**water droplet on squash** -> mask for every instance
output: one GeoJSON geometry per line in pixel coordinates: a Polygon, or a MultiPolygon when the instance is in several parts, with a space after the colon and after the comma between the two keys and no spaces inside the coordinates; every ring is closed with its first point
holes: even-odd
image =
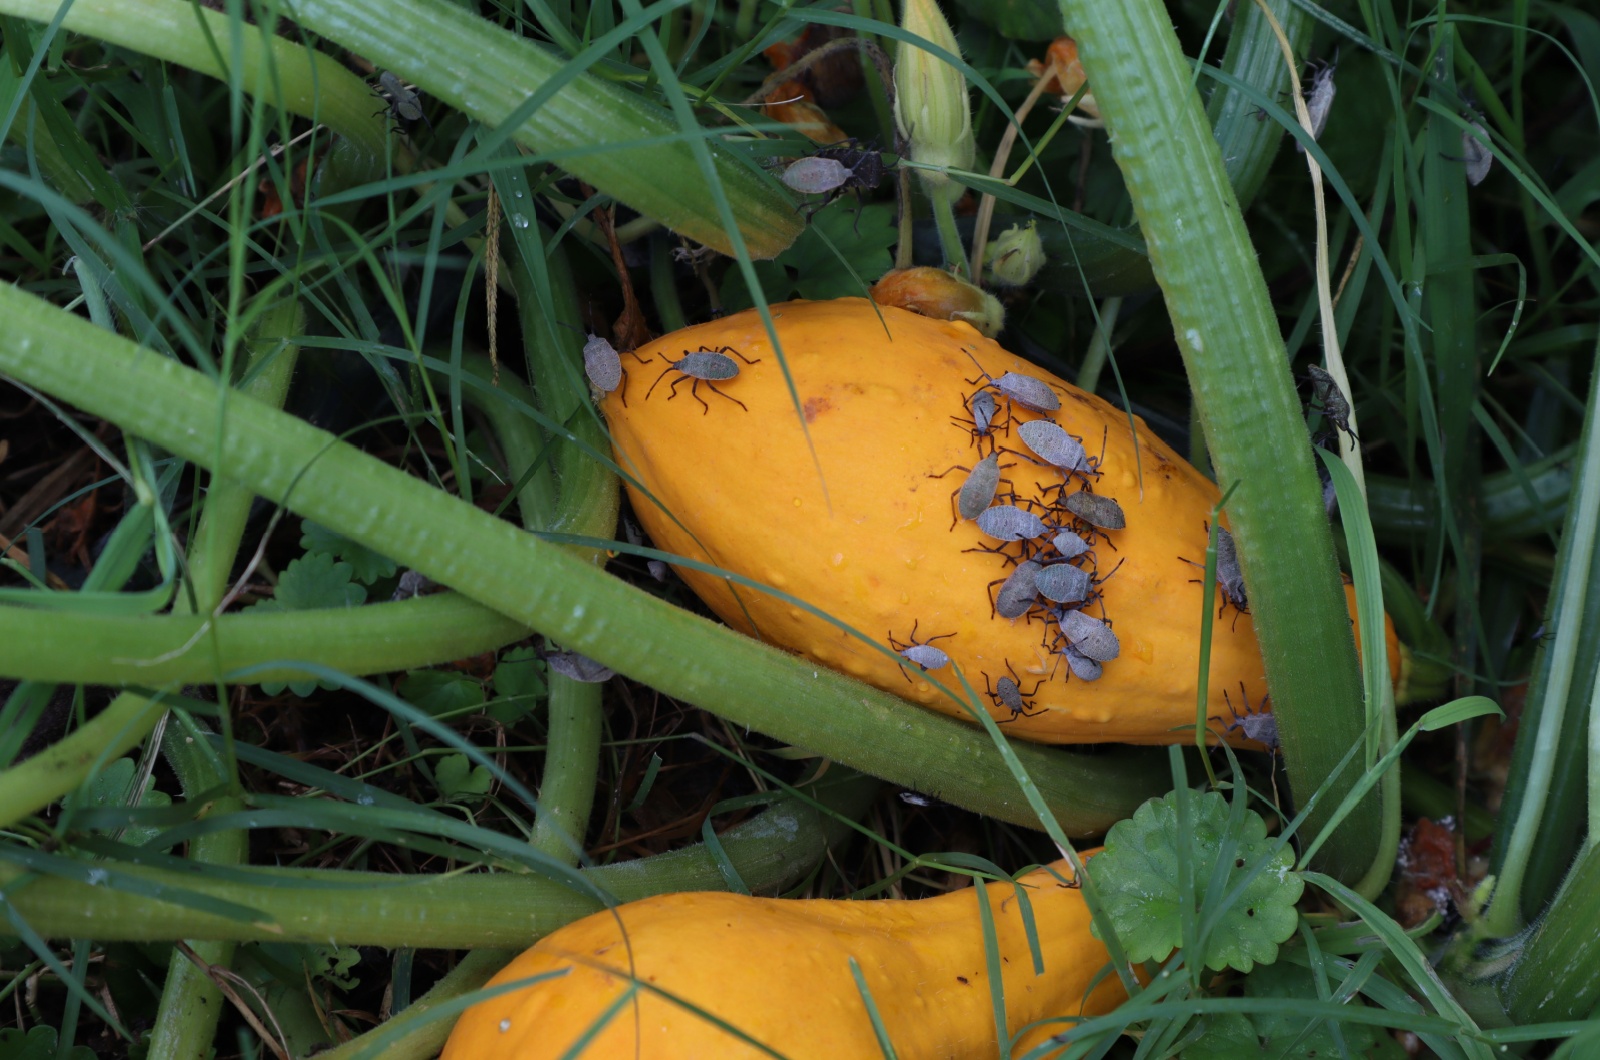
{"type": "Polygon", "coordinates": [[[841,552],[835,552],[830,558],[830,565],[836,568],[842,568],[845,564],[845,555],[841,552]]]}

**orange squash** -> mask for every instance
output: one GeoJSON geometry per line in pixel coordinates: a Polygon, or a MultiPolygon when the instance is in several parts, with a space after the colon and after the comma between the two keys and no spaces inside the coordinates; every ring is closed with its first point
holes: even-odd
{"type": "MultiPolygon", "coordinates": [[[[771,306],[804,423],[760,317],[752,310],[672,333],[638,350],[631,385],[608,394],[603,406],[637,517],[660,548],[747,577],[811,605],[835,619],[832,623],[790,601],[686,566],[678,569],[687,583],[727,624],[927,706],[965,719],[958,669],[1010,735],[1049,743],[1118,742],[1153,744],[1190,740],[1197,696],[1201,615],[1223,603],[1217,587],[1199,585],[1216,487],[1136,419],[1005,351],[965,322],[938,320],[856,298],[771,306]],[[1027,421],[1048,417],[1079,439],[1099,464],[1092,492],[1118,501],[1127,527],[1102,534],[1094,549],[1102,596],[1087,610],[1110,620],[1121,649],[1096,681],[1076,679],[1051,648],[1055,623],[994,616],[990,596],[1012,569],[1000,555],[973,549],[998,544],[969,521],[953,522],[952,492],[980,457],[965,401],[986,382],[1013,370],[1048,381],[1062,408],[1046,416],[1000,398],[1002,487],[1028,502],[1064,481],[1061,472],[1029,462],[1017,429],[1027,421]],[[734,349],[737,376],[721,381],[694,379],[671,365],[690,351],[734,349]],[[914,635],[946,653],[952,665],[928,671],[876,646],[909,645],[914,635]],[[1015,717],[998,689],[1002,679],[1016,682],[1026,713],[1015,717]]],[[[1266,695],[1263,665],[1250,617],[1228,609],[1213,625],[1207,714],[1230,722],[1229,700],[1241,713],[1266,695]]],[[[1399,674],[1398,644],[1390,630],[1390,672],[1399,674]]]]}
{"type": "MultiPolygon", "coordinates": [[[[593,1027],[604,1024],[580,1053],[588,1060],[769,1057],[718,1025],[719,1020],[789,1058],[876,1059],[883,1055],[849,962],[855,960],[897,1055],[904,1059],[999,1056],[977,892],[969,887],[931,899],[854,901],[769,899],[722,893],[683,893],[650,898],[586,917],[547,936],[496,975],[488,987],[556,972],[536,984],[483,1001],[462,1014],[441,1060],[531,1060],[560,1057],[593,1027]],[[635,978],[641,984],[636,996],[619,1004],[635,978]]],[[[1092,934],[1083,895],[1041,868],[1020,878],[1031,907],[1044,972],[1036,975],[1020,905],[1010,884],[987,885],[1004,985],[1008,1035],[1041,1018],[1102,1015],[1127,996],[1114,974],[1089,989],[1109,958],[1092,934]]],[[[1070,1026],[1059,1021],[1027,1035],[1017,1053],[1070,1026]]],[[[1062,861],[1053,868],[1069,881],[1072,870],[1062,861]]]]}

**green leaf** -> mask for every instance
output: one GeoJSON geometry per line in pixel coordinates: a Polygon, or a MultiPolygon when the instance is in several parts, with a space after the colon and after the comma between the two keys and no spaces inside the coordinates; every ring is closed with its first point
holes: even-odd
{"type": "Polygon", "coordinates": [[[437,670],[418,670],[410,673],[400,682],[398,690],[401,697],[414,706],[434,717],[467,713],[483,705],[486,697],[483,687],[478,681],[458,672],[437,670]]]}
{"type": "MultiPolygon", "coordinates": [[[[351,564],[337,561],[333,556],[323,552],[310,552],[304,556],[291,562],[281,574],[274,599],[260,602],[243,610],[261,612],[309,610],[357,607],[366,600],[366,588],[351,581],[354,570],[351,564]]],[[[333,684],[311,680],[297,680],[289,682],[263,681],[260,688],[268,695],[278,695],[286,688],[299,697],[309,696],[316,688],[333,689],[333,684]]]]}
{"type": "Polygon", "coordinates": [[[1183,1049],[1179,1060],[1236,1060],[1241,1057],[1254,1056],[1259,1049],[1259,1038],[1249,1017],[1239,1013],[1215,1013],[1202,1016],[1197,1027],[1201,1034],[1199,1040],[1183,1049]]]}
{"type": "Polygon", "coordinates": [[[539,701],[547,696],[546,665],[535,648],[518,648],[506,652],[501,658],[494,671],[492,682],[497,698],[487,705],[485,713],[494,720],[510,725],[534,712],[539,701]]]}
{"type": "Polygon", "coordinates": [[[1258,814],[1245,810],[1237,833],[1229,833],[1229,808],[1221,794],[1211,792],[1189,797],[1193,819],[1181,833],[1174,794],[1145,802],[1130,819],[1118,823],[1108,832],[1104,851],[1093,862],[1095,884],[1130,961],[1163,960],[1182,943],[1184,916],[1202,915],[1202,964],[1216,971],[1228,966],[1248,973],[1257,963],[1270,964],[1277,959],[1278,945],[1292,934],[1299,920],[1295,907],[1305,883],[1293,869],[1292,851],[1267,837],[1265,824],[1258,814]],[[1197,909],[1185,911],[1178,887],[1180,851],[1191,859],[1197,909]],[[1211,890],[1220,857],[1232,859],[1219,884],[1211,890]],[[1219,905],[1248,877],[1243,891],[1223,910],[1219,905]]]}
{"type": "MultiPolygon", "coordinates": [[[[1310,969],[1286,963],[1265,971],[1259,971],[1245,978],[1246,996],[1265,999],[1286,999],[1290,1004],[1266,1007],[1252,1016],[1255,1029],[1261,1040],[1259,1055],[1266,1060],[1314,1060],[1340,1056],[1331,1024],[1323,1020],[1306,1033],[1311,1020],[1297,1013],[1294,1004],[1298,999],[1314,999],[1319,995],[1310,969]]],[[[1389,1035],[1380,1033],[1378,1028],[1366,1024],[1340,1023],[1338,1027],[1349,1057],[1371,1060],[1405,1056],[1404,1052],[1389,1035]]]]}
{"type": "MultiPolygon", "coordinates": [[[[855,199],[846,197],[817,212],[801,236],[772,262],[756,262],[756,273],[770,302],[796,297],[817,300],[860,295],[893,265],[891,249],[898,238],[891,205],[875,204],[861,209],[858,223],[855,199]]],[[[729,269],[723,280],[722,299],[728,311],[747,308],[753,303],[739,270],[729,269]]]]}
{"type": "Polygon", "coordinates": [[[302,525],[301,547],[308,553],[323,553],[342,559],[352,567],[354,579],[359,582],[368,585],[380,579],[392,576],[398,567],[395,562],[308,519],[302,525]]]}
{"type": "Polygon", "coordinates": [[[18,1028],[0,1028],[0,1056],[7,1060],[95,1060],[95,1052],[86,1046],[74,1046],[63,1053],[58,1053],[58,1030],[51,1026],[34,1026],[26,1034],[18,1028]]]}
{"type": "Polygon", "coordinates": [[[991,27],[1001,36],[1014,40],[1047,42],[1066,32],[1059,8],[1052,4],[1040,3],[1035,0],[958,0],[964,14],[974,16],[991,27]]]}
{"type": "Polygon", "coordinates": [[[1418,720],[1417,725],[1422,731],[1434,731],[1467,721],[1477,717],[1493,714],[1503,718],[1505,714],[1494,701],[1484,696],[1467,696],[1452,701],[1429,711],[1418,720]]]}
{"type": "Polygon", "coordinates": [[[482,766],[473,767],[465,755],[456,754],[447,756],[438,763],[435,772],[438,790],[447,802],[475,802],[488,793],[492,782],[492,776],[489,770],[482,766]]]}
{"type": "MultiPolygon", "coordinates": [[[[124,757],[116,760],[90,778],[88,785],[88,807],[157,807],[171,805],[171,797],[165,793],[153,789],[153,778],[146,777],[141,791],[135,794],[130,791],[134,779],[135,763],[131,758],[124,757]]],[[[141,845],[161,830],[153,827],[130,826],[122,830],[122,841],[134,846],[141,845]]]]}

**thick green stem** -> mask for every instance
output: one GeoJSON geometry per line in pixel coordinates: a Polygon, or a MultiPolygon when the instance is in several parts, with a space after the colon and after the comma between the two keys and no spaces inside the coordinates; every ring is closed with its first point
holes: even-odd
{"type": "MultiPolygon", "coordinates": [[[[252,868],[249,881],[124,864],[118,869],[151,882],[236,903],[263,913],[265,922],[238,920],[108,888],[55,878],[16,883],[27,874],[13,865],[0,863],[0,891],[24,921],[46,938],[80,937],[90,929],[98,942],[207,939],[435,948],[524,947],[551,930],[602,908],[596,900],[538,875],[501,873],[406,876],[332,870],[252,868]]],[[[849,826],[805,804],[787,799],[719,837],[724,852],[752,891],[773,892],[793,884],[807,873],[849,826]]],[[[584,870],[584,876],[621,903],[668,892],[727,888],[717,861],[702,844],[652,857],[584,870]]],[[[861,814],[879,786],[871,778],[854,775],[818,785],[813,797],[847,821],[861,814]]]]}
{"type": "Polygon", "coordinates": [[[1521,1024],[1576,1020],[1591,1016],[1600,1000],[1600,935],[1594,928],[1600,921],[1600,849],[1591,846],[1582,854],[1554,901],[1525,943],[1522,954],[1501,985],[1501,998],[1514,1021],[1521,1024]]]}
{"type": "MultiPolygon", "coordinates": [[[[1188,373],[1219,485],[1237,489],[1228,508],[1271,687],[1284,758],[1296,794],[1303,800],[1324,784],[1330,788],[1307,824],[1307,834],[1317,834],[1357,777],[1330,777],[1340,756],[1363,735],[1363,699],[1351,629],[1317,477],[1275,312],[1217,145],[1165,6],[1153,0],[1061,0],[1062,10],[1109,128],[1115,157],[1124,176],[1188,373]]],[[[1342,879],[1359,880],[1372,864],[1371,838],[1381,831],[1380,802],[1375,794],[1359,803],[1322,851],[1319,866],[1342,879]]]]}
{"type": "MultiPolygon", "coordinates": [[[[66,614],[41,622],[39,609],[0,606],[0,642],[8,646],[3,667],[8,676],[39,680],[152,687],[221,683],[231,671],[271,660],[311,660],[354,675],[381,673],[447,662],[496,648],[527,636],[528,627],[453,593],[356,609],[222,616],[118,617],[66,614]],[[214,644],[204,633],[214,623],[214,644]],[[83,644],[95,644],[95,652],[84,653],[83,644]]],[[[83,726],[39,754],[0,773],[0,827],[20,819],[76,788],[99,759],[108,761],[140,744],[166,708],[142,695],[126,692],[83,726]]],[[[251,682],[311,676],[293,666],[252,673],[251,682]]]]}
{"type": "MultiPolygon", "coordinates": [[[[210,1054],[224,1002],[222,993],[208,975],[184,954],[176,950],[171,955],[156,1020],[151,1032],[148,1056],[183,1060],[202,1060],[210,1054]]],[[[180,782],[185,798],[193,798],[229,780],[201,728],[180,715],[173,715],[162,747],[180,782]]],[[[189,858],[198,863],[214,865],[238,865],[247,861],[248,835],[242,830],[226,830],[199,835],[189,844],[189,858]]],[[[209,965],[229,966],[235,945],[232,940],[209,940],[192,942],[193,953],[209,965]]],[[[198,818],[237,812],[244,805],[237,796],[221,796],[210,801],[198,818]]]]}
{"type": "MultiPolygon", "coordinates": [[[[202,465],[222,461],[232,475],[262,495],[450,586],[577,651],[677,698],[847,765],[1002,820],[1031,825],[1036,822],[995,746],[981,732],[729,631],[616,580],[566,552],[362,453],[309,425],[240,395],[231,399],[225,425],[215,420],[216,386],[198,373],[132,345],[13,287],[0,286],[0,312],[9,324],[0,334],[0,369],[202,465]]],[[[1098,835],[1164,784],[1158,757],[1110,752],[1087,757],[1020,743],[1012,748],[1069,834],[1098,835]]],[[[1340,595],[1342,633],[1350,637],[1340,595]]]]}

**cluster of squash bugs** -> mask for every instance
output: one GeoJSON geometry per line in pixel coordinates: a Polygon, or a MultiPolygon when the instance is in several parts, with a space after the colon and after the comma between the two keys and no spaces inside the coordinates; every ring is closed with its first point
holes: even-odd
{"type": "MultiPolygon", "coordinates": [[[[952,532],[970,522],[980,538],[968,551],[998,556],[1004,573],[987,586],[992,615],[1009,620],[1042,621],[1045,627],[1041,646],[1055,659],[1053,668],[1029,687],[1008,660],[1005,675],[983,674],[985,691],[992,704],[1009,714],[1003,722],[1040,713],[1032,697],[1065,666],[1067,679],[1096,680],[1121,649],[1104,611],[1102,585],[1117,569],[1101,575],[1096,549],[1103,544],[1115,550],[1110,535],[1126,526],[1125,514],[1114,499],[1094,492],[1103,456],[1090,455],[1082,440],[1054,421],[1062,403],[1047,381],[1013,370],[994,376],[980,368],[977,376],[967,382],[978,389],[963,397],[962,413],[949,419],[968,435],[979,459],[929,477],[943,478],[959,471],[966,475],[951,494],[952,532]],[[1061,477],[1034,496],[1022,496],[1004,472],[1027,464],[1057,472],[1061,477]]],[[[949,662],[944,651],[915,638],[915,625],[911,641],[903,644],[891,636],[889,645],[909,661],[930,670],[949,662]]]]}
{"type": "Polygon", "coordinates": [[[694,351],[686,350],[678,360],[664,359],[667,365],[646,393],[646,401],[666,375],[676,372],[677,376],[669,386],[668,401],[676,396],[678,386],[686,380],[691,380],[690,394],[702,406],[703,414],[709,414],[709,406],[697,392],[702,382],[714,393],[738,405],[748,413],[748,406],[717,387],[716,382],[726,382],[737,377],[740,372],[739,364],[732,358],[737,357],[747,365],[759,364],[760,358],[751,360],[729,345],[713,349],[702,346],[694,351]]]}

